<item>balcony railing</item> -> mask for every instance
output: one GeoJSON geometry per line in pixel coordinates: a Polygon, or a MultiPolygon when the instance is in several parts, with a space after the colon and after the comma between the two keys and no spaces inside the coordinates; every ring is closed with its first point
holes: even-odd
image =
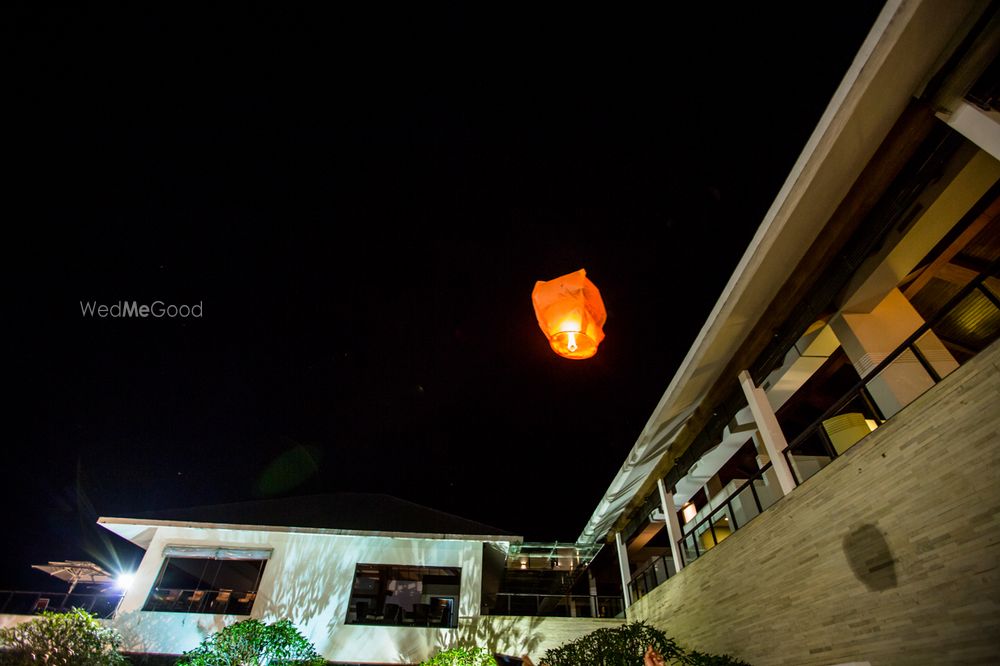
{"type": "Polygon", "coordinates": [[[623,613],[623,605],[621,597],[613,596],[583,595],[561,595],[514,593],[498,593],[496,605],[488,611],[490,615],[537,616],[598,618],[613,618],[623,613]]]}
{"type": "Polygon", "coordinates": [[[667,580],[670,576],[675,574],[676,570],[672,560],[660,555],[632,576],[629,585],[632,602],[636,601],[667,580]]]}
{"type": "Polygon", "coordinates": [[[776,499],[774,492],[761,492],[767,488],[777,484],[776,480],[767,476],[773,466],[768,462],[750,478],[739,486],[718,506],[697,522],[682,529],[683,538],[679,541],[681,556],[685,565],[698,558],[703,553],[717,545],[730,534],[744,525],[772,505],[776,499]]]}
{"type": "MultiPolygon", "coordinates": [[[[886,418],[873,399],[868,386],[903,355],[911,355],[926,372],[930,380],[927,389],[941,381],[942,375],[927,358],[919,345],[921,339],[952,314],[968,299],[979,295],[1000,314],[1000,300],[984,283],[997,269],[996,262],[990,270],[981,274],[967,284],[931,318],[923,324],[902,343],[836,401],[802,432],[790,442],[784,452],[796,484],[802,483],[842,454],[847,449],[862,438],[850,439],[846,445],[837,446],[832,440],[824,423],[836,416],[851,412],[858,414],[878,426],[885,422],[886,418]]],[[[998,331],[991,331],[983,340],[984,348],[996,339],[998,331]]]]}
{"type": "MultiPolygon", "coordinates": [[[[995,261],[990,269],[973,279],[870,372],[837,400],[789,444],[783,453],[788,462],[797,485],[802,483],[847,450],[842,442],[838,447],[828,434],[824,423],[833,417],[850,412],[879,426],[887,420],[869,392],[868,385],[895,361],[905,354],[911,354],[927,373],[931,382],[928,388],[941,381],[942,376],[919,348],[920,340],[955,312],[969,298],[983,298],[1000,314],[1000,299],[983,283],[999,269],[995,261]]],[[[723,502],[695,524],[682,530],[683,537],[679,542],[682,558],[686,565],[714,546],[766,509],[778,499],[771,494],[759,492],[762,487],[774,484],[775,479],[764,480],[772,465],[768,462],[764,467],[727,497],[723,502]]],[[[641,583],[632,587],[636,599],[663,581],[656,577],[650,580],[647,574],[641,583]]],[[[983,349],[996,340],[1000,330],[986,331],[982,341],[983,349]]],[[[860,437],[847,445],[852,446],[860,437]]]]}
{"type": "Polygon", "coordinates": [[[11,591],[1,590],[0,595],[0,614],[31,615],[47,611],[67,611],[74,608],[80,608],[101,618],[109,618],[113,616],[122,598],[123,593],[59,593],[35,591],[11,591]]]}

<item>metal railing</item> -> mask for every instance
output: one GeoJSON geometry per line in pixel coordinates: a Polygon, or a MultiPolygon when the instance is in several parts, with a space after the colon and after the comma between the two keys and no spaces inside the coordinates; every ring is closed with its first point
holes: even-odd
{"type": "Polygon", "coordinates": [[[621,597],[615,596],[585,595],[566,595],[515,593],[506,593],[502,592],[497,594],[496,604],[488,611],[488,615],[574,617],[589,618],[593,617],[604,618],[613,618],[623,613],[623,603],[621,597]]]}
{"type": "MultiPolygon", "coordinates": [[[[802,483],[843,452],[838,452],[823,423],[833,417],[849,411],[856,411],[880,425],[887,420],[872,397],[867,385],[875,380],[900,357],[909,352],[926,372],[931,382],[927,389],[941,382],[942,376],[919,347],[919,341],[950,315],[971,295],[977,292],[984,296],[996,309],[1000,311],[1000,299],[983,284],[997,269],[996,261],[989,271],[981,274],[967,284],[932,317],[923,324],[844,394],[789,443],[784,453],[797,485],[802,483]],[[807,457],[816,466],[811,470],[800,462],[807,457]],[[795,455],[801,456],[797,462],[795,455]]],[[[987,345],[997,338],[995,334],[986,343],[987,345]]]]}
{"type": "MultiPolygon", "coordinates": [[[[904,353],[910,352],[927,373],[933,386],[942,380],[942,376],[919,347],[920,340],[948,317],[972,295],[982,295],[996,310],[1000,311],[1000,298],[983,283],[1000,270],[1000,261],[994,261],[988,270],[980,274],[961,289],[946,304],[826,410],[791,442],[783,452],[797,486],[805,480],[794,460],[795,453],[809,446],[817,437],[820,441],[819,449],[828,463],[839,455],[833,442],[824,427],[824,421],[849,410],[857,412],[879,425],[887,420],[868,390],[868,385],[904,353]]],[[[776,479],[764,479],[773,466],[769,462],[742,484],[719,505],[691,527],[682,529],[682,538],[678,541],[682,561],[686,565],[714,546],[775,503],[783,494],[770,491],[762,497],[757,484],[762,488],[778,484],[776,479]]],[[[634,602],[671,577],[666,558],[661,557],[633,576],[629,584],[634,602]]],[[[1000,331],[993,330],[982,341],[983,349],[1000,337],[1000,331]]]]}
{"type": "Polygon", "coordinates": [[[0,614],[32,615],[47,611],[67,611],[74,608],[79,608],[95,615],[99,618],[109,618],[113,616],[123,596],[123,593],[67,593],[32,591],[18,591],[0,590],[0,614]]]}
{"type": "Polygon", "coordinates": [[[769,462],[738,487],[717,507],[689,528],[682,528],[682,537],[679,542],[681,557],[685,565],[698,558],[704,552],[712,548],[729,535],[761,513],[774,502],[774,498],[766,497],[762,499],[756,484],[769,484],[765,477],[773,466],[769,462]],[[733,507],[738,503],[738,510],[733,507]]]}
{"type": "Polygon", "coordinates": [[[643,568],[633,575],[629,583],[631,595],[631,601],[634,602],[647,594],[653,589],[663,583],[672,575],[676,573],[672,559],[659,555],[643,568]]]}

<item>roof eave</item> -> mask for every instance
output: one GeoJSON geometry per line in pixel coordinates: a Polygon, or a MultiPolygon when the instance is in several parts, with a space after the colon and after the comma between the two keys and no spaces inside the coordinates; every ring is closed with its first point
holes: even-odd
{"type": "Polygon", "coordinates": [[[149,529],[167,527],[246,531],[280,533],[335,535],[340,536],[449,540],[518,543],[523,542],[523,537],[510,535],[480,535],[464,534],[363,530],[267,525],[252,525],[228,523],[215,523],[153,519],[139,519],[115,517],[100,517],[97,522],[103,527],[142,548],[148,548],[152,536],[149,529]]]}

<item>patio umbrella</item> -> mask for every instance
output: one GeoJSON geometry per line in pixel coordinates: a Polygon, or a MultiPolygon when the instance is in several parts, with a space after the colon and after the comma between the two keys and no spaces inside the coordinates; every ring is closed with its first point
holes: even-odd
{"type": "Polygon", "coordinates": [[[51,561],[46,564],[32,565],[32,568],[45,572],[59,579],[70,583],[68,594],[72,593],[79,582],[90,583],[109,583],[113,581],[114,577],[95,563],[87,561],[51,561]]]}

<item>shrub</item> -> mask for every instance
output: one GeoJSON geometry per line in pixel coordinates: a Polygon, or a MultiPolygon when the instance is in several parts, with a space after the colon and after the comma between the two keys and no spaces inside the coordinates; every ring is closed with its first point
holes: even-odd
{"type": "Polygon", "coordinates": [[[120,666],[128,663],[120,653],[121,639],[115,630],[102,626],[94,616],[83,610],[76,608],[66,612],[44,612],[36,619],[0,630],[0,647],[4,652],[0,657],[0,663],[12,666],[30,665],[73,666],[120,666]]]}
{"type": "Polygon", "coordinates": [[[619,627],[599,629],[562,646],[548,650],[541,661],[548,666],[577,666],[581,664],[596,666],[642,666],[644,653],[650,644],[668,661],[679,661],[683,663],[684,651],[663,632],[642,622],[625,624],[619,627]]]}
{"type": "Polygon", "coordinates": [[[231,625],[205,638],[197,648],[184,654],[177,664],[185,666],[324,666],[327,662],[318,654],[314,647],[295,627],[289,620],[281,620],[269,625],[257,619],[248,619],[231,625]]]}
{"type": "Polygon", "coordinates": [[[429,660],[422,663],[421,666],[497,666],[497,662],[487,649],[479,647],[471,648],[454,648],[441,652],[429,660]]]}

